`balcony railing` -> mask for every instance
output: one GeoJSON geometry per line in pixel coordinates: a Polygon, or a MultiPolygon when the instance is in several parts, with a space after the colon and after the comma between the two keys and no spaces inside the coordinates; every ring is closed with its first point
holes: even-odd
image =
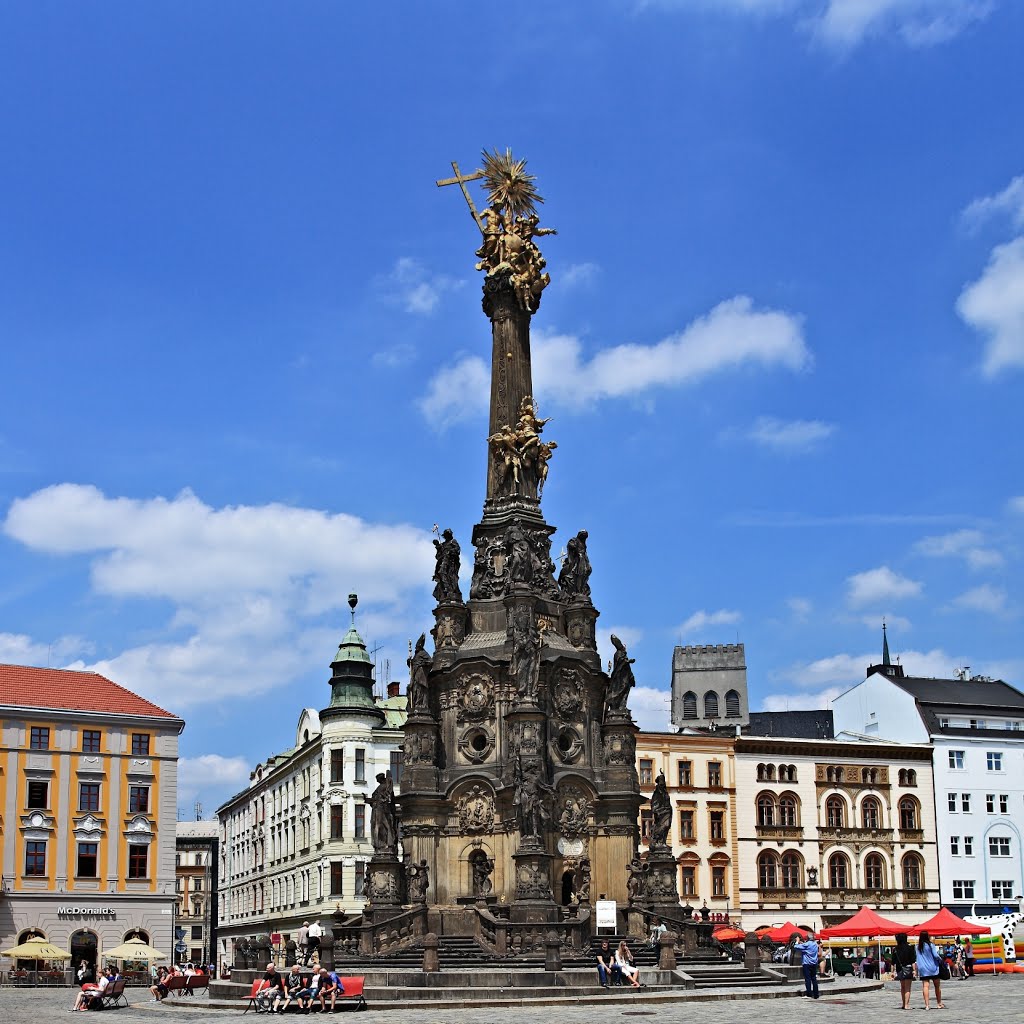
{"type": "Polygon", "coordinates": [[[820,891],[824,903],[856,904],[858,905],[867,904],[871,905],[886,904],[896,905],[900,903],[909,904],[928,904],[928,890],[912,890],[881,888],[827,888],[820,891]]]}
{"type": "Polygon", "coordinates": [[[804,831],[802,826],[778,825],[756,825],[756,834],[758,838],[767,839],[798,839],[803,837],[804,831]]]}
{"type": "Polygon", "coordinates": [[[895,834],[891,828],[838,827],[832,826],[818,826],[818,839],[836,842],[858,841],[863,842],[892,842],[895,834]]]}

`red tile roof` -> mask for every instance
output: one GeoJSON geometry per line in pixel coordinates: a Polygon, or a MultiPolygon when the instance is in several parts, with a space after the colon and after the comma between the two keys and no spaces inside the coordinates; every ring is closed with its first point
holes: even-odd
{"type": "Polygon", "coordinates": [[[97,673],[85,671],[0,664],[0,705],[74,711],[83,711],[174,719],[176,716],[97,673]]]}

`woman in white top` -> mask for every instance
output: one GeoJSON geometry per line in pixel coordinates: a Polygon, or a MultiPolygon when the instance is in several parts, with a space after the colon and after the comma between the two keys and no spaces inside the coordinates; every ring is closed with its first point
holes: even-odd
{"type": "Polygon", "coordinates": [[[620,942],[615,954],[615,963],[618,966],[623,977],[627,979],[632,987],[641,987],[638,978],[638,969],[635,965],[633,958],[624,940],[620,942]]]}

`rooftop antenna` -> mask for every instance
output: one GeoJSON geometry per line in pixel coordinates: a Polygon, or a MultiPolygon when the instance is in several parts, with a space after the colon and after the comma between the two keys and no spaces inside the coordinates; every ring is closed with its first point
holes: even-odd
{"type": "Polygon", "coordinates": [[[201,802],[197,800],[194,805],[195,819],[197,822],[202,820],[202,806],[201,802]]]}

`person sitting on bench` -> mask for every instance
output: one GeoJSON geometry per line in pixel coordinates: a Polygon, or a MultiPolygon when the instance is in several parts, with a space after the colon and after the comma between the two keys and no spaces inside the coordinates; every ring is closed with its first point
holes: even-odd
{"type": "Polygon", "coordinates": [[[292,966],[291,971],[285,976],[286,990],[283,994],[283,1003],[279,997],[275,1001],[273,1009],[277,1012],[283,1013],[288,1007],[292,999],[296,1000],[299,1007],[308,1011],[311,1007],[313,994],[305,982],[300,966],[297,964],[292,966]]]}
{"type": "Polygon", "coordinates": [[[320,1002],[322,1012],[326,1012],[326,998],[330,996],[330,1009],[332,1013],[335,1009],[336,999],[338,994],[344,994],[344,989],[338,974],[325,968],[319,970],[320,980],[317,996],[320,1002]]]}

